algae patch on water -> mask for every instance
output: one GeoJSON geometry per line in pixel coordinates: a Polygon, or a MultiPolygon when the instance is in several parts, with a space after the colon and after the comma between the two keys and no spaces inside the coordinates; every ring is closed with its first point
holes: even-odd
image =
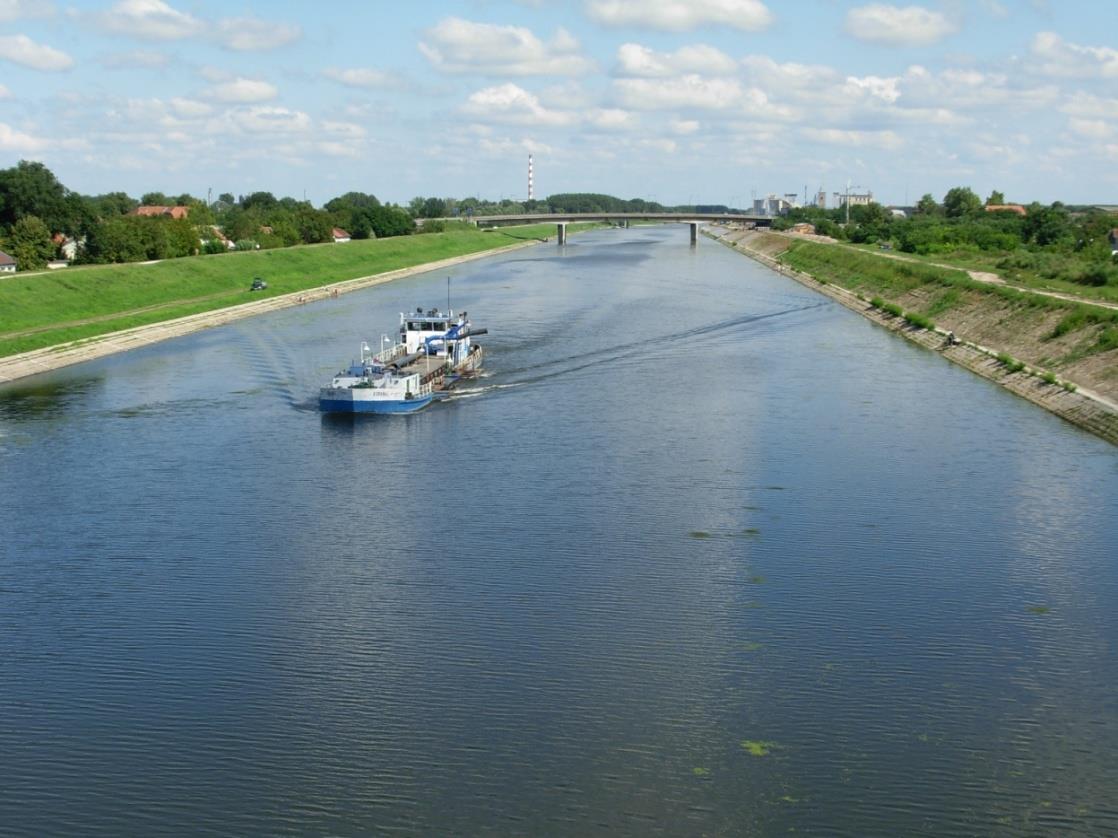
{"type": "Polygon", "coordinates": [[[707,531],[699,530],[694,530],[689,532],[689,537],[697,539],[707,539],[711,538],[711,533],[707,531]]]}
{"type": "Polygon", "coordinates": [[[776,743],[757,740],[743,740],[740,744],[743,749],[752,756],[760,758],[769,755],[772,749],[777,747],[776,743]]]}
{"type": "Polygon", "coordinates": [[[697,777],[704,777],[709,776],[711,772],[709,768],[703,767],[694,767],[692,770],[693,775],[697,777]]]}
{"type": "Polygon", "coordinates": [[[1030,613],[1038,615],[1042,615],[1050,613],[1051,609],[1050,607],[1042,605],[1035,605],[1031,606],[1027,609],[1030,613]]]}

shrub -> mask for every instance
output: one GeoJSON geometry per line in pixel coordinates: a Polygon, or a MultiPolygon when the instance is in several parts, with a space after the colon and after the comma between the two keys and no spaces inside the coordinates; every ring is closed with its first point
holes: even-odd
{"type": "Polygon", "coordinates": [[[1014,373],[1022,371],[1026,367],[1024,363],[1015,359],[1006,353],[1002,352],[997,355],[997,359],[1006,369],[1008,373],[1014,373]]]}
{"type": "Polygon", "coordinates": [[[915,312],[906,312],[903,316],[907,322],[914,326],[925,329],[932,330],[936,327],[934,323],[928,316],[915,312]]]}
{"type": "Polygon", "coordinates": [[[1087,267],[1072,277],[1072,281],[1078,284],[1096,287],[1101,287],[1107,285],[1118,273],[1111,267],[1097,264],[1087,267]]]}
{"type": "Polygon", "coordinates": [[[886,312],[894,316],[901,317],[904,313],[902,307],[894,303],[886,302],[879,307],[886,312]]]}

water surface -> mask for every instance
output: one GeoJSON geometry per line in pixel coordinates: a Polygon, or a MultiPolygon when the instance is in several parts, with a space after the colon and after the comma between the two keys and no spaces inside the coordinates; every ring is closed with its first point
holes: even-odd
{"type": "Polygon", "coordinates": [[[316,390],[368,340],[393,331],[400,311],[446,304],[446,272],[419,276],[56,372],[0,391],[0,834],[531,834],[1102,835],[1118,833],[1118,570],[1118,459],[1114,448],[707,239],[690,250],[685,226],[597,232],[452,269],[452,304],[489,329],[487,375],[447,402],[410,417],[323,418],[315,409],[316,390]]]}

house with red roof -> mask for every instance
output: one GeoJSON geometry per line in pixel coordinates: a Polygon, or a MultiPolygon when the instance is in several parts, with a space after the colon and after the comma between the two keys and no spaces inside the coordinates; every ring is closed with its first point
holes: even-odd
{"type": "Polygon", "coordinates": [[[985,212],[1012,212],[1024,217],[1027,213],[1026,207],[1016,204],[991,204],[985,206],[985,212]]]}
{"type": "Polygon", "coordinates": [[[4,252],[0,251],[0,273],[15,273],[17,270],[17,260],[13,257],[4,252]]]}
{"type": "Polygon", "coordinates": [[[184,219],[188,217],[189,211],[189,207],[183,206],[176,206],[172,207],[151,205],[141,205],[134,210],[129,214],[145,217],[169,217],[175,219],[184,219]]]}
{"type": "Polygon", "coordinates": [[[351,241],[351,237],[348,232],[340,228],[335,227],[332,231],[332,236],[334,243],[343,243],[351,241]]]}

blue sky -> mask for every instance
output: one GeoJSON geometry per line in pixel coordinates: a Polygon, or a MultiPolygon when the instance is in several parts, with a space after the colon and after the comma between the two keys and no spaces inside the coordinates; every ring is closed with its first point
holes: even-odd
{"type": "Polygon", "coordinates": [[[456,2],[212,2],[208,0],[127,0],[65,3],[48,0],[0,0],[0,168],[22,159],[43,160],[68,187],[90,195],[106,191],[235,194],[264,190],[322,202],[352,189],[402,203],[417,195],[524,199],[527,155],[534,154],[537,198],[555,192],[592,191],[678,203],[747,204],[753,194],[842,190],[848,181],[887,203],[914,202],[927,191],[940,198],[953,185],[969,185],[984,196],[997,188],[1010,200],[1118,203],[1118,8],[1114,0],[947,0],[907,4],[799,0],[460,0],[456,2]]]}

